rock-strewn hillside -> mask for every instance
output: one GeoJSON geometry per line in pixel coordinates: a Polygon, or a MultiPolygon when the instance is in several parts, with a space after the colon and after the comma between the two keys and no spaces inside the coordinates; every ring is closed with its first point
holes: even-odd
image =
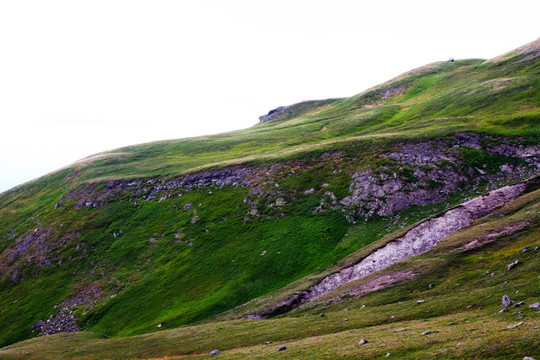
{"type": "MultiPolygon", "coordinates": [[[[495,61],[469,60],[436,63],[416,70],[350,98],[305,102],[276,110],[252,128],[227,134],[139,145],[93,156],[35,181],[0,194],[0,322],[4,330],[0,336],[1,345],[40,335],[83,330],[118,336],[151,332],[209,319],[268,294],[286,294],[290,284],[323,274],[334,264],[357,251],[368,248],[387,235],[489,191],[533,177],[539,173],[540,149],[538,126],[540,98],[538,59],[519,51],[495,61]]],[[[330,296],[334,288],[327,289],[318,295],[330,296]]],[[[237,317],[245,317],[254,312],[245,311],[237,317]]]]}

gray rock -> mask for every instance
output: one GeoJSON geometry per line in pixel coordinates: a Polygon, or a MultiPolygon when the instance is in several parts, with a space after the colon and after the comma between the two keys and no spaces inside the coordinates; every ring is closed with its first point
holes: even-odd
{"type": "Polygon", "coordinates": [[[418,300],[417,303],[417,305],[424,303],[425,303],[425,300],[418,300]]]}
{"type": "Polygon", "coordinates": [[[282,198],[277,198],[275,202],[276,206],[282,206],[286,205],[286,201],[282,198]]]}
{"type": "Polygon", "coordinates": [[[501,314],[501,313],[509,311],[505,308],[504,308],[497,313],[497,314],[501,314]]]}
{"type": "Polygon", "coordinates": [[[503,308],[505,308],[511,305],[511,301],[509,297],[507,295],[503,295],[502,300],[502,304],[503,308]]]}
{"type": "Polygon", "coordinates": [[[269,345],[273,343],[274,342],[270,341],[268,341],[264,344],[269,345]]]}
{"type": "Polygon", "coordinates": [[[522,359],[525,360],[535,360],[535,359],[531,357],[526,356],[522,359]]]}
{"type": "Polygon", "coordinates": [[[368,343],[368,341],[362,338],[358,343],[360,345],[362,345],[368,343]]]}
{"type": "Polygon", "coordinates": [[[429,330],[425,330],[427,331],[425,331],[420,335],[426,336],[424,335],[428,335],[432,333],[433,332],[429,330]]]}
{"type": "Polygon", "coordinates": [[[211,355],[215,355],[219,354],[220,351],[217,349],[215,349],[210,352],[211,355]]]}
{"type": "Polygon", "coordinates": [[[536,309],[540,308],[540,302],[538,302],[531,304],[529,307],[529,308],[536,309]]]}
{"type": "Polygon", "coordinates": [[[282,346],[277,350],[279,351],[283,351],[287,349],[287,347],[286,346],[282,346]]]}
{"type": "Polygon", "coordinates": [[[512,325],[507,326],[507,329],[512,329],[522,325],[523,323],[524,322],[519,322],[519,323],[512,325]]]}
{"type": "Polygon", "coordinates": [[[33,330],[38,328],[42,328],[46,325],[45,324],[43,320],[41,320],[37,321],[32,327],[31,330],[33,330]]]}
{"type": "Polygon", "coordinates": [[[515,261],[514,262],[507,265],[506,268],[507,270],[511,270],[513,268],[518,265],[519,261],[517,260],[515,261]]]}
{"type": "Polygon", "coordinates": [[[523,253],[527,252],[527,248],[525,247],[523,247],[522,251],[523,253]]]}

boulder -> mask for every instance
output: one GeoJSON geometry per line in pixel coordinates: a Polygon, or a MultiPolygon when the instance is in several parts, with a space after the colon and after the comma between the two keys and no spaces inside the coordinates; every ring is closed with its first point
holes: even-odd
{"type": "Polygon", "coordinates": [[[529,307],[529,308],[536,309],[540,308],[540,302],[538,302],[531,304],[529,307]]]}
{"type": "Polygon", "coordinates": [[[215,355],[219,354],[219,350],[217,349],[215,349],[210,352],[211,355],[215,355]]]}
{"type": "Polygon", "coordinates": [[[505,308],[511,305],[511,301],[509,297],[507,295],[503,295],[502,300],[502,307],[505,308]]]}
{"type": "Polygon", "coordinates": [[[283,351],[287,349],[287,347],[286,346],[282,346],[277,350],[279,351],[283,351]]]}

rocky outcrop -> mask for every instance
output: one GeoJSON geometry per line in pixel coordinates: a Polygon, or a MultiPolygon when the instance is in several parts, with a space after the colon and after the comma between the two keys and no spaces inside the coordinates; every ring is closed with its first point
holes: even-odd
{"type": "Polygon", "coordinates": [[[281,116],[282,116],[292,107],[288,106],[281,106],[276,108],[269,111],[268,114],[260,116],[259,119],[262,122],[269,121],[281,116]]]}
{"type": "Polygon", "coordinates": [[[76,207],[101,207],[114,200],[117,195],[131,198],[136,205],[141,201],[161,201],[180,196],[186,192],[208,187],[221,188],[225,186],[236,186],[248,188],[252,197],[245,202],[254,206],[245,212],[245,216],[249,218],[260,212],[258,205],[275,206],[277,199],[284,195],[294,200],[300,196],[309,195],[318,197],[320,203],[313,209],[314,213],[329,210],[342,210],[351,222],[374,216],[389,216],[414,205],[422,206],[443,201],[466,186],[469,190],[482,182],[494,184],[518,181],[533,175],[540,165],[540,146],[508,142],[478,134],[459,134],[449,139],[429,141],[411,141],[398,144],[391,150],[378,156],[380,164],[356,169],[347,168],[348,159],[340,152],[329,160],[334,172],[348,171],[351,179],[348,195],[338,199],[331,191],[317,191],[313,188],[302,189],[295,193],[287,192],[279,187],[278,182],[297,175],[293,169],[306,172],[319,164],[297,162],[248,166],[240,165],[218,169],[201,171],[171,179],[164,178],[128,181],[110,181],[104,185],[92,184],[74,189],[63,196],[57,203],[57,208],[74,200],[76,207]],[[471,164],[462,151],[473,148],[483,157],[497,156],[498,168],[480,161],[471,164]]]}
{"type": "Polygon", "coordinates": [[[273,316],[286,312],[299,305],[329,292],[344,284],[363,278],[371,274],[386,268],[396,263],[429,250],[438,244],[441,240],[462,228],[470,224],[475,220],[487,215],[498,207],[514,200],[524,192],[527,186],[527,181],[513,185],[507,186],[466,202],[437,216],[424,221],[408,231],[402,236],[386,244],[359,261],[341,269],[323,279],[308,289],[295,294],[272,309],[262,314],[263,317],[273,316]]]}
{"type": "Polygon", "coordinates": [[[298,116],[304,114],[309,111],[324,106],[331,104],[339,100],[337,99],[328,99],[324,100],[319,100],[305,101],[288,106],[280,106],[276,108],[269,111],[268,114],[259,117],[260,122],[265,122],[273,120],[279,120],[284,119],[291,116],[298,116]]]}
{"type": "Polygon", "coordinates": [[[92,308],[102,296],[100,289],[94,286],[90,286],[80,292],[76,295],[53,307],[59,311],[57,313],[48,317],[46,321],[40,320],[35,323],[31,328],[32,332],[38,331],[37,336],[49,335],[66,332],[73,332],[80,331],[76,323],[76,317],[73,311],[74,308],[83,305],[88,309],[92,308]]]}

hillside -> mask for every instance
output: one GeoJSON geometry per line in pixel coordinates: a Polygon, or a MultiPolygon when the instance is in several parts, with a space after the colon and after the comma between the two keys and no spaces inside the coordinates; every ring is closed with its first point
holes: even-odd
{"type": "Polygon", "coordinates": [[[467,357],[467,351],[487,351],[488,356],[501,356],[519,351],[530,353],[540,345],[530,325],[540,325],[533,309],[492,317],[503,293],[521,291],[511,298],[531,302],[539,299],[538,267],[538,179],[540,160],[540,44],[539,40],[489,61],[474,59],[428,64],[350,98],[302,102],[273,110],[252,128],[219,135],[142,144],[91,156],[56,172],[0,194],[0,347],[39,335],[37,339],[0,349],[0,358],[24,357],[29,348],[35,358],[79,357],[102,358],[154,357],[209,352],[212,348],[233,349],[220,357],[277,356],[274,348],[260,346],[267,340],[295,343],[298,349],[279,355],[295,357],[327,346],[328,356],[346,358],[358,349],[343,339],[360,334],[368,326],[373,337],[388,337],[394,323],[413,329],[423,329],[422,318],[439,331],[424,345],[406,345],[393,334],[387,350],[369,345],[365,356],[382,356],[387,353],[467,357]],[[461,337],[460,332],[472,328],[483,333],[473,347],[451,350],[446,342],[461,337]],[[524,332],[481,331],[480,319],[496,330],[518,315],[528,320],[524,332]],[[424,243],[399,248],[405,258],[376,252],[427,234],[424,243]],[[362,261],[372,255],[382,266],[363,266],[362,261]],[[485,345],[496,340],[509,346],[484,350],[485,345]],[[503,269],[514,258],[521,262],[511,273],[503,269]],[[430,297],[437,300],[415,307],[415,299],[430,297]],[[79,331],[75,334],[50,336],[45,343],[41,335],[79,331]],[[330,314],[321,318],[303,316],[323,311],[330,314]],[[343,354],[329,348],[342,343],[343,354]],[[364,311],[359,304],[366,304],[375,311],[364,311]],[[441,330],[444,321],[457,324],[441,330]],[[62,353],[75,347],[86,351],[62,353]],[[341,319],[346,307],[348,322],[341,319]]]}

